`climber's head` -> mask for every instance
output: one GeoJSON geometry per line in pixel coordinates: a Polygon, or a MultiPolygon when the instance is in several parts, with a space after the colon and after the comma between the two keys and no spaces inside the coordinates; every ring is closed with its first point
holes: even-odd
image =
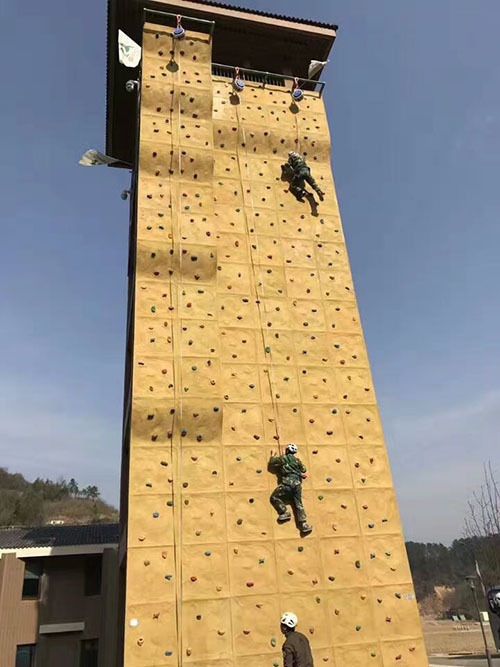
{"type": "Polygon", "coordinates": [[[300,157],[299,153],[298,153],[294,151],[290,151],[288,154],[289,159],[297,157],[300,157]]]}
{"type": "Polygon", "coordinates": [[[280,624],[281,632],[285,635],[295,630],[296,625],[297,627],[298,620],[297,616],[291,612],[284,612],[281,618],[280,624]]]}
{"type": "Polygon", "coordinates": [[[289,443],[286,447],[286,453],[289,454],[295,454],[298,452],[298,448],[296,444],[294,443],[289,443]]]}

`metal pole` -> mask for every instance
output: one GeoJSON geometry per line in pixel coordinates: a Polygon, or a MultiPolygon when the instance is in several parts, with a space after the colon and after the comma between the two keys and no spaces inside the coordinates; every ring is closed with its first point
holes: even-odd
{"type": "Polygon", "coordinates": [[[466,579],[469,581],[470,587],[473,593],[474,600],[480,623],[484,643],[487,662],[489,667],[493,667],[492,659],[488,645],[486,635],[482,618],[477,597],[475,584],[474,583],[474,577],[467,577],[466,579]]]}

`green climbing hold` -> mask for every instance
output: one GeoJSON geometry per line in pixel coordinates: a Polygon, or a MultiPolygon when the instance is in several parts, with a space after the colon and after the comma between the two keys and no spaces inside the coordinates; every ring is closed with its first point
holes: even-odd
{"type": "Polygon", "coordinates": [[[172,500],[168,500],[166,504],[168,505],[166,506],[172,507],[174,503],[173,502],[172,500]]]}
{"type": "Polygon", "coordinates": [[[298,552],[303,552],[304,548],[303,546],[298,546],[297,548],[298,552]]]}
{"type": "Polygon", "coordinates": [[[271,351],[271,349],[268,345],[265,349],[266,354],[267,353],[270,353],[271,351]]]}
{"type": "Polygon", "coordinates": [[[361,630],[361,626],[357,625],[356,627],[356,631],[359,632],[361,630]]]}
{"type": "Polygon", "coordinates": [[[197,366],[195,365],[193,365],[192,368],[193,371],[196,371],[197,370],[197,366]]]}
{"type": "Polygon", "coordinates": [[[324,498],[324,496],[322,495],[318,495],[318,498],[321,502],[324,498]]]}
{"type": "Polygon", "coordinates": [[[264,558],[259,558],[259,564],[264,564],[265,560],[264,558]]]}
{"type": "Polygon", "coordinates": [[[153,306],[151,306],[151,312],[154,313],[156,312],[156,308],[153,304],[153,306]]]}
{"type": "Polygon", "coordinates": [[[205,556],[209,557],[211,555],[211,551],[208,550],[204,552],[205,556]]]}
{"type": "Polygon", "coordinates": [[[272,637],[270,642],[271,644],[271,646],[275,647],[277,645],[277,641],[275,637],[272,637]]]}

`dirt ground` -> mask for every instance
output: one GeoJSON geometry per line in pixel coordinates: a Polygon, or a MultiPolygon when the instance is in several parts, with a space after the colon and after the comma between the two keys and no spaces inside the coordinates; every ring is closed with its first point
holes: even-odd
{"type": "MultiPolygon", "coordinates": [[[[453,655],[484,654],[484,645],[480,626],[479,622],[468,621],[464,622],[456,622],[449,620],[440,621],[422,618],[422,622],[425,642],[427,650],[429,656],[436,655],[453,655]]],[[[489,624],[485,625],[488,643],[492,652],[496,652],[495,645],[489,624]]]]}

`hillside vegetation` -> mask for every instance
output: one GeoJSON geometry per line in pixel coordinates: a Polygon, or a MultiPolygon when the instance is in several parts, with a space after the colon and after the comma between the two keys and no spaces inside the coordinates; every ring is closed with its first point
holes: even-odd
{"type": "Polygon", "coordinates": [[[68,481],[61,479],[55,481],[38,478],[31,483],[18,473],[9,473],[7,469],[0,467],[0,526],[37,526],[49,523],[53,521],[62,521],[67,524],[79,524],[118,521],[118,511],[113,507],[100,499],[100,493],[97,486],[90,486],[80,489],[76,481],[72,479],[68,481]]]}

